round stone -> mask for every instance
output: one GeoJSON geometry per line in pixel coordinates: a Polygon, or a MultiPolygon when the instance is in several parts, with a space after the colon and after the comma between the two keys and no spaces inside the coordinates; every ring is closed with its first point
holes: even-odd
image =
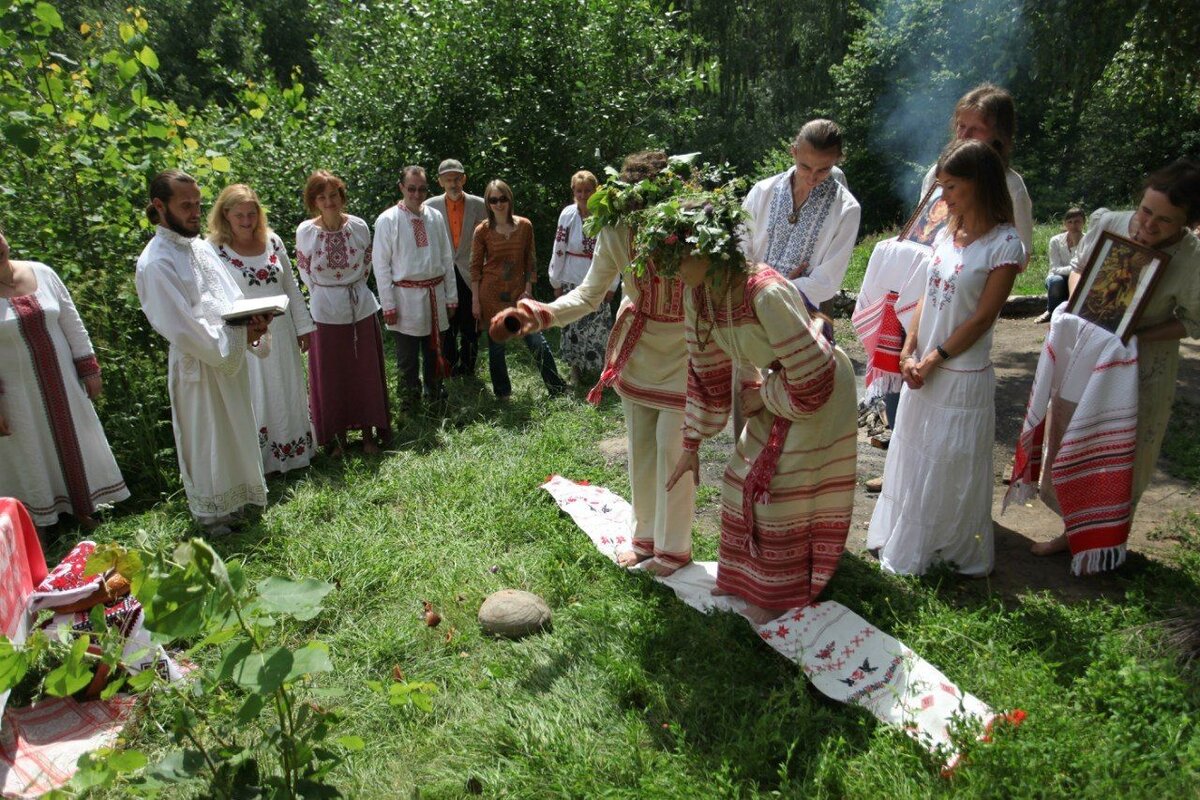
{"type": "Polygon", "coordinates": [[[543,599],[535,594],[521,590],[504,589],[494,593],[484,600],[479,611],[478,620],[483,630],[490,634],[514,639],[518,639],[546,628],[550,625],[552,613],[550,609],[543,599]]]}

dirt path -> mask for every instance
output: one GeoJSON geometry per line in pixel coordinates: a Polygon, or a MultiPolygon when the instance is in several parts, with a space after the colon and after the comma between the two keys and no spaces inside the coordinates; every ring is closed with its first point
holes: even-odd
{"type": "MultiPolygon", "coordinates": [[[[1085,599],[1103,596],[1122,597],[1129,573],[1147,558],[1160,559],[1175,545],[1173,540],[1161,536],[1164,525],[1187,511],[1200,511],[1200,487],[1168,475],[1161,459],[1153,482],[1140,503],[1130,540],[1131,559],[1122,570],[1084,580],[1069,575],[1067,556],[1035,557],[1028,551],[1032,542],[1052,539],[1062,531],[1061,519],[1039,502],[1010,508],[1001,516],[1001,502],[1007,487],[1002,481],[1012,458],[1047,325],[1036,325],[1031,318],[1000,319],[996,328],[993,350],[997,382],[996,403],[995,486],[993,508],[996,544],[996,569],[988,579],[966,583],[975,593],[994,593],[1011,600],[1024,591],[1048,590],[1065,599],[1085,599]]],[[[702,488],[697,513],[696,535],[717,537],[719,529],[719,493],[724,464],[733,446],[731,427],[702,448],[702,488]]],[[[866,492],[863,483],[870,477],[882,475],[886,452],[871,446],[863,428],[859,430],[857,485],[848,551],[870,560],[865,548],[867,528],[875,503],[875,496],[866,492]]],[[[1200,344],[1184,342],[1179,380],[1176,413],[1200,413],[1200,344]]],[[[865,355],[846,319],[836,320],[837,338],[852,359],[861,381],[865,355]]],[[[612,459],[624,459],[624,438],[603,441],[600,448],[612,459]]]]}

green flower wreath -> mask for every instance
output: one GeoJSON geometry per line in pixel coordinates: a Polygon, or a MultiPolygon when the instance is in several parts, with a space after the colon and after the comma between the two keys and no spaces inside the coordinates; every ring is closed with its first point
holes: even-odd
{"type": "Polygon", "coordinates": [[[653,260],[657,273],[668,275],[676,273],[683,258],[690,254],[706,256],[718,263],[744,270],[744,259],[738,246],[739,225],[746,217],[739,201],[749,185],[744,179],[731,179],[729,166],[694,165],[697,153],[670,157],[668,167],[653,177],[632,184],[621,180],[617,171],[609,166],[607,182],[593,193],[588,203],[589,215],[584,222],[585,235],[595,237],[605,227],[626,223],[635,233],[635,256],[629,269],[637,275],[643,274],[649,261],[653,260]]]}
{"type": "Polygon", "coordinates": [[[742,207],[740,193],[741,181],[733,181],[709,191],[698,190],[682,193],[647,209],[639,215],[634,241],[635,257],[633,261],[633,270],[640,275],[649,262],[653,262],[656,273],[667,276],[677,274],[682,260],[691,255],[708,258],[712,268],[729,268],[739,273],[746,270],[745,258],[740,248],[742,226],[748,215],[742,207]]]}

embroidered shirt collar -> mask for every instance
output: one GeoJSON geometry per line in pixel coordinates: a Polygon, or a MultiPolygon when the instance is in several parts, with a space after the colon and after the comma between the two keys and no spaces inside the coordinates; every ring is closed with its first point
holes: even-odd
{"type": "Polygon", "coordinates": [[[174,231],[162,225],[156,225],[156,236],[161,236],[167,241],[182,247],[190,247],[197,237],[193,236],[185,236],[174,231]]]}

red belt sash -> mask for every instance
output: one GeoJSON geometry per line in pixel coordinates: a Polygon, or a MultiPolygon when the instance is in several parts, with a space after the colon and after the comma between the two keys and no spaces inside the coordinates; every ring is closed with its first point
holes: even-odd
{"type": "Polygon", "coordinates": [[[436,288],[444,282],[444,277],[440,276],[435,278],[423,280],[407,280],[395,281],[393,285],[402,288],[426,289],[429,300],[431,315],[431,341],[430,345],[435,355],[436,373],[439,378],[448,378],[451,374],[451,367],[442,354],[437,296],[436,288]]]}
{"type": "MultiPolygon", "coordinates": [[[[610,387],[616,380],[628,362],[636,345],[644,331],[647,321],[678,322],[682,320],[682,315],[665,315],[629,305],[621,309],[614,324],[606,352],[605,367],[596,385],[588,392],[587,401],[595,406],[600,403],[604,389],[610,387]]],[[[641,298],[648,298],[648,294],[643,294],[641,298]]]]}

